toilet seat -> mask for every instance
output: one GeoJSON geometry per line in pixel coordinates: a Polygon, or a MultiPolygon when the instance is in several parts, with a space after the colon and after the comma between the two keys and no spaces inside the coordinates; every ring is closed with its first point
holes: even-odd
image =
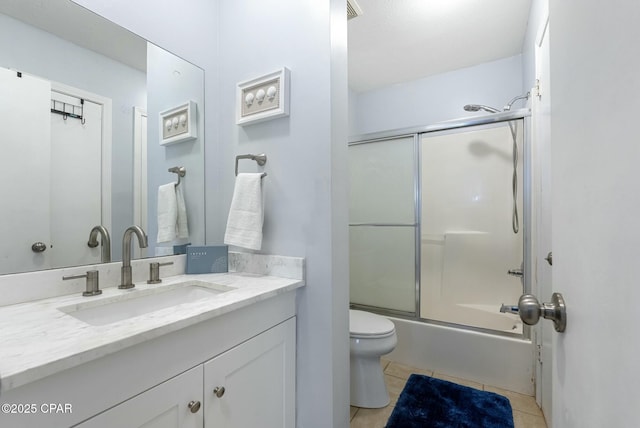
{"type": "Polygon", "coordinates": [[[354,310],[349,310],[350,326],[350,337],[355,338],[375,338],[387,337],[395,333],[395,325],[388,319],[384,317],[364,311],[354,310]]]}

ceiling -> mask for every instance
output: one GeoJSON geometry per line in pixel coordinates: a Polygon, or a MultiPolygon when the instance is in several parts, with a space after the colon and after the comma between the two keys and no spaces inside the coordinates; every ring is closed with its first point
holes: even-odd
{"type": "Polygon", "coordinates": [[[348,21],[349,87],[357,92],[368,91],[395,84],[405,82],[508,57],[521,53],[528,19],[531,0],[356,0],[364,14],[348,21]]]}

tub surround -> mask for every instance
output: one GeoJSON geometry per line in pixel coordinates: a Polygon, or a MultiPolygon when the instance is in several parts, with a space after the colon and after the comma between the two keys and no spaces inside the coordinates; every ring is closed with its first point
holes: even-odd
{"type": "Polygon", "coordinates": [[[177,273],[184,270],[184,256],[173,256],[174,265],[161,268],[162,284],[147,285],[148,263],[155,259],[136,260],[134,264],[134,291],[147,290],[162,291],[166,286],[189,280],[211,282],[235,288],[212,298],[187,303],[101,326],[90,325],[62,312],[58,308],[127,294],[132,290],[119,290],[116,286],[119,281],[119,263],[94,266],[100,270],[103,295],[95,297],[83,297],[84,280],[79,280],[73,287],[63,284],[43,282],[47,277],[52,280],[66,275],[91,270],[93,266],[5,276],[0,280],[0,292],[8,288],[12,277],[16,280],[13,287],[25,287],[28,292],[13,292],[0,303],[0,328],[3,346],[0,350],[1,393],[117,352],[132,346],[220,316],[294,290],[304,285],[304,259],[239,253],[230,253],[230,273],[187,275],[177,273]],[[45,294],[64,294],[25,302],[26,296],[33,296],[39,284],[45,294]],[[24,303],[6,304],[16,300],[24,303]]]}

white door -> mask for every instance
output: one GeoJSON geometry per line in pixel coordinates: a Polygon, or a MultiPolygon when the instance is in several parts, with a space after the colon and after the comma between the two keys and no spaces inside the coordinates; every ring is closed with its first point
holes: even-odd
{"type": "Polygon", "coordinates": [[[295,319],[290,319],[205,363],[204,388],[205,424],[208,428],[221,427],[246,428],[251,427],[274,428],[293,428],[295,424],[295,319]]]}
{"type": "Polygon", "coordinates": [[[192,369],[130,399],[78,425],[77,428],[114,428],[118,427],[141,428],[203,428],[202,389],[203,366],[199,365],[192,369]]]}
{"type": "MultiPolygon", "coordinates": [[[[551,195],[550,111],[549,29],[548,19],[544,19],[536,40],[535,56],[537,87],[532,89],[532,114],[534,126],[533,144],[535,169],[534,175],[535,213],[535,261],[533,265],[535,270],[533,294],[546,301],[553,292],[552,281],[552,268],[546,258],[552,250],[551,195]]],[[[534,328],[535,342],[537,347],[536,360],[536,400],[541,407],[549,425],[552,418],[552,341],[554,330],[551,322],[541,322],[534,328]]]]}
{"type": "Polygon", "coordinates": [[[50,102],[51,86],[48,81],[25,75],[19,77],[16,71],[0,68],[0,116],[3,129],[0,135],[0,166],[2,181],[0,192],[0,273],[7,273],[29,271],[36,269],[45,269],[50,267],[50,233],[49,228],[50,202],[48,185],[50,174],[50,102]],[[37,242],[46,244],[46,250],[42,252],[33,252],[32,245],[37,242]]]}
{"type": "Polygon", "coordinates": [[[640,1],[616,0],[605,4],[595,1],[568,0],[550,2],[551,41],[551,141],[553,188],[552,220],[553,224],[553,269],[554,291],[563,293],[567,307],[567,328],[564,334],[553,334],[553,428],[592,427],[637,427],[639,423],[640,337],[637,324],[640,298],[638,266],[640,262],[640,142],[638,126],[640,115],[640,56],[637,49],[640,36],[640,1]]]}
{"type": "Polygon", "coordinates": [[[77,111],[82,111],[84,120],[51,113],[51,176],[50,180],[51,198],[51,263],[52,267],[97,263],[101,261],[99,248],[92,249],[87,246],[90,231],[94,226],[103,224],[102,217],[102,105],[70,95],[52,91],[50,98],[60,104],[64,103],[68,106],[75,106],[77,111]]]}

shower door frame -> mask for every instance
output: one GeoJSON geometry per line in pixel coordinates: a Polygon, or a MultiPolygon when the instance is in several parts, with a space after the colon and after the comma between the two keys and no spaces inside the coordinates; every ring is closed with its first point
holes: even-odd
{"type": "MultiPolygon", "coordinates": [[[[466,325],[429,319],[420,317],[421,279],[421,216],[422,212],[421,183],[421,136],[425,134],[507,122],[522,119],[523,127],[523,176],[522,181],[523,203],[523,258],[524,276],[523,294],[530,293],[531,289],[532,262],[531,257],[531,161],[530,146],[531,126],[530,122],[531,112],[528,108],[474,117],[456,119],[420,127],[402,128],[353,136],[349,138],[348,146],[367,144],[401,138],[413,137],[414,143],[414,217],[415,267],[415,307],[413,313],[405,312],[381,307],[349,303],[350,307],[356,309],[362,309],[382,314],[426,323],[503,336],[529,339],[531,335],[531,327],[524,325],[522,334],[482,328],[466,325]]],[[[383,224],[373,223],[369,224],[349,223],[349,227],[356,226],[411,226],[407,225],[383,224]]],[[[509,304],[515,302],[503,302],[509,304]]]]}

